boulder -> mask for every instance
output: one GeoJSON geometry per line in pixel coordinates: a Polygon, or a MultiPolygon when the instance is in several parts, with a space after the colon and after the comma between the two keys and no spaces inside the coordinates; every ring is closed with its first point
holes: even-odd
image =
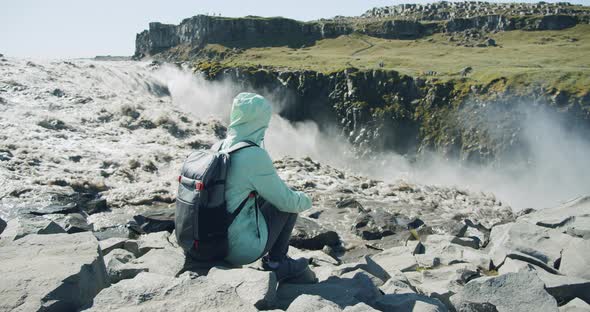
{"type": "Polygon", "coordinates": [[[385,294],[397,294],[416,293],[415,288],[411,284],[407,277],[400,271],[389,279],[384,284],[379,287],[381,291],[385,294]]]}
{"type": "Polygon", "coordinates": [[[559,312],[585,312],[590,311],[590,304],[587,303],[580,299],[575,299],[560,307],[559,308],[559,312]]]}
{"type": "Polygon", "coordinates": [[[115,249],[120,249],[124,248],[125,242],[129,240],[125,238],[116,237],[112,237],[114,238],[109,238],[105,240],[99,241],[99,245],[102,251],[105,256],[115,249]]]}
{"type": "Polygon", "coordinates": [[[353,225],[353,229],[356,235],[366,240],[375,240],[383,238],[385,236],[389,236],[395,233],[405,231],[406,227],[399,225],[395,216],[380,209],[375,209],[368,212],[364,211],[359,213],[353,225]]]}
{"type": "Polygon", "coordinates": [[[8,221],[7,225],[0,238],[0,246],[6,245],[13,241],[18,240],[30,234],[51,234],[66,233],[62,227],[53,221],[40,216],[21,215],[8,221]]]}
{"type": "Polygon", "coordinates": [[[303,294],[295,299],[288,307],[287,312],[307,312],[311,311],[334,312],[340,312],[341,310],[338,305],[317,295],[311,295],[303,294]]]}
{"type": "Polygon", "coordinates": [[[293,284],[283,283],[279,285],[277,292],[277,307],[284,309],[298,297],[305,294],[318,296],[335,303],[342,307],[356,304],[360,302],[364,302],[371,305],[375,300],[381,296],[379,289],[373,284],[370,278],[363,274],[357,274],[352,278],[347,278],[331,277],[324,281],[314,284],[293,284]]]}
{"type": "Polygon", "coordinates": [[[153,273],[170,276],[176,276],[183,268],[185,260],[185,256],[182,250],[170,246],[163,249],[152,249],[142,256],[129,262],[129,266],[140,268],[146,268],[148,272],[153,273]]]}
{"type": "MultiPolygon", "coordinates": [[[[148,272],[149,269],[145,267],[141,267],[138,265],[131,265],[125,257],[117,257],[116,255],[118,251],[117,252],[113,252],[106,257],[105,260],[108,276],[111,283],[117,283],[122,280],[132,279],[142,272],[148,272]]],[[[125,252],[129,252],[124,250],[123,250],[125,252]]]]}
{"type": "Polygon", "coordinates": [[[526,255],[543,263],[550,267],[557,268],[563,247],[568,245],[572,237],[553,229],[542,227],[520,220],[516,222],[500,225],[493,228],[490,239],[489,248],[489,253],[495,266],[500,265],[509,254],[516,253],[520,253],[526,255]]]}
{"type": "Polygon", "coordinates": [[[405,246],[398,247],[394,247],[369,257],[370,261],[371,260],[385,270],[390,276],[394,274],[399,270],[403,272],[410,271],[414,271],[418,267],[418,263],[416,259],[412,253],[410,249],[405,246]]]}
{"type": "Polygon", "coordinates": [[[377,312],[379,311],[371,307],[364,303],[359,303],[353,306],[349,306],[344,309],[343,312],[377,312]]]}
{"type": "Polygon", "coordinates": [[[87,311],[171,311],[237,311],[244,312],[257,311],[251,304],[241,299],[232,286],[210,282],[206,277],[197,277],[189,272],[183,274],[177,278],[152,273],[142,272],[132,279],[124,280],[102,291],[96,296],[92,305],[87,311]]]}
{"type": "Polygon", "coordinates": [[[521,271],[517,273],[509,273],[495,277],[478,278],[471,281],[466,284],[461,292],[451,297],[451,301],[456,310],[460,311],[465,310],[478,311],[482,310],[487,311],[493,311],[494,307],[498,312],[511,311],[557,311],[557,303],[553,297],[545,290],[543,282],[539,279],[535,273],[528,271],[521,271]]]}
{"type": "Polygon", "coordinates": [[[276,299],[277,278],[274,272],[260,271],[248,268],[242,269],[228,269],[217,267],[210,270],[207,276],[210,281],[222,284],[227,284],[235,288],[239,297],[255,306],[256,308],[261,309],[272,307],[276,299]]]}
{"type": "Polygon", "coordinates": [[[418,273],[421,275],[413,277],[413,285],[418,293],[437,299],[444,303],[448,308],[452,308],[450,297],[461,291],[463,286],[469,281],[482,276],[475,265],[466,263],[459,263],[448,266],[444,266],[433,269],[422,270],[418,273]]]}
{"type": "Polygon", "coordinates": [[[115,259],[122,263],[127,263],[137,258],[130,252],[124,249],[115,249],[107,255],[104,256],[104,261],[107,265],[108,267],[108,264],[111,259],[115,259]]]}
{"type": "Polygon", "coordinates": [[[571,235],[588,239],[590,239],[590,196],[584,196],[576,199],[554,208],[550,208],[539,210],[523,216],[518,219],[524,221],[543,227],[552,228],[571,235]]]}
{"type": "Polygon", "coordinates": [[[437,235],[433,234],[428,236],[423,243],[424,251],[424,255],[415,255],[421,267],[427,267],[425,268],[435,267],[439,265],[449,265],[457,263],[471,263],[484,269],[490,269],[491,258],[485,253],[475,249],[479,246],[479,242],[475,240],[470,243],[453,236],[447,235],[437,235]]]}
{"type": "Polygon", "coordinates": [[[449,310],[439,300],[412,293],[406,293],[404,294],[388,294],[383,296],[375,302],[375,307],[381,311],[390,312],[400,311],[417,312],[445,312],[449,310]]]}
{"type": "Polygon", "coordinates": [[[328,230],[313,220],[308,218],[298,217],[296,224],[289,242],[290,245],[301,249],[316,250],[320,250],[326,246],[340,245],[340,239],[337,232],[328,230]]]}
{"type": "Polygon", "coordinates": [[[166,209],[167,210],[155,211],[151,211],[146,213],[142,215],[137,215],[133,216],[133,220],[127,223],[127,227],[131,230],[139,234],[145,234],[166,231],[170,233],[175,229],[174,218],[174,210],[166,209]]]}
{"type": "Polygon", "coordinates": [[[543,282],[548,293],[552,295],[557,301],[559,303],[567,302],[575,298],[579,298],[590,302],[590,281],[576,276],[567,276],[551,273],[538,266],[532,264],[528,262],[507,258],[503,265],[499,269],[499,274],[505,274],[510,272],[529,271],[534,272],[543,282]]]}
{"type": "Polygon", "coordinates": [[[289,256],[293,258],[305,258],[309,260],[311,264],[318,266],[329,264],[332,265],[337,265],[341,262],[327,254],[322,251],[318,250],[302,250],[295,247],[291,246],[288,252],[289,256]]]}
{"type": "Polygon", "coordinates": [[[81,210],[85,212],[89,215],[95,214],[97,213],[106,212],[109,210],[106,199],[102,198],[94,198],[96,199],[91,199],[87,201],[80,205],[81,210]]]}
{"type": "Polygon", "coordinates": [[[574,239],[563,249],[561,256],[562,256],[559,270],[564,274],[590,280],[590,240],[574,239]]]}
{"type": "Polygon", "coordinates": [[[52,220],[59,224],[68,234],[90,231],[93,231],[94,229],[93,225],[88,223],[87,218],[80,213],[69,213],[71,214],[63,215],[58,214],[50,215],[46,216],[47,218],[52,220]]]}
{"type": "Polygon", "coordinates": [[[378,264],[372,260],[370,256],[365,256],[360,262],[350,263],[343,264],[332,269],[332,276],[340,276],[349,272],[352,272],[360,269],[378,278],[383,282],[384,282],[393,277],[401,275],[401,271],[393,269],[388,272],[378,264]]]}
{"type": "Polygon", "coordinates": [[[89,232],[73,234],[36,235],[32,234],[13,242],[7,246],[0,247],[0,275],[2,279],[0,286],[0,310],[5,311],[17,310],[22,311],[72,311],[79,310],[84,306],[90,304],[95,296],[104,288],[109,286],[109,281],[104,262],[96,238],[89,232]]]}
{"type": "Polygon", "coordinates": [[[142,235],[137,239],[138,251],[138,256],[141,256],[145,254],[149,251],[153,249],[163,249],[167,247],[171,247],[172,245],[168,240],[170,233],[163,231],[165,232],[159,232],[142,235]]]}

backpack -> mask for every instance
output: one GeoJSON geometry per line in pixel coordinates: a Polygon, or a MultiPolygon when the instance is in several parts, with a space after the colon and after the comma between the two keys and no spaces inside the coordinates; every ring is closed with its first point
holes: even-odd
{"type": "Polygon", "coordinates": [[[258,145],[249,141],[240,142],[227,150],[221,151],[222,140],[209,149],[199,150],[192,153],[185,160],[178,178],[179,185],[176,202],[175,225],[175,232],[178,243],[187,255],[198,261],[208,261],[221,260],[227,256],[228,248],[228,228],[240,212],[248,199],[257,195],[252,192],[238,207],[231,215],[226,211],[225,188],[226,175],[230,164],[230,154],[242,149],[258,145]]]}

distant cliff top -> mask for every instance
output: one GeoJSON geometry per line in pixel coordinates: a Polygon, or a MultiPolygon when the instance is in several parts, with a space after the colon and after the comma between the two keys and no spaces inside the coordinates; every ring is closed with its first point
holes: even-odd
{"type": "Polygon", "coordinates": [[[452,2],[442,1],[429,4],[405,4],[383,7],[377,7],[369,10],[360,17],[365,18],[384,18],[407,19],[425,21],[439,21],[457,18],[471,18],[476,16],[491,15],[517,16],[550,15],[568,15],[573,16],[586,15],[590,15],[590,6],[574,5],[566,2],[554,3],[547,3],[543,2],[535,3],[494,3],[478,1],[452,2]]]}

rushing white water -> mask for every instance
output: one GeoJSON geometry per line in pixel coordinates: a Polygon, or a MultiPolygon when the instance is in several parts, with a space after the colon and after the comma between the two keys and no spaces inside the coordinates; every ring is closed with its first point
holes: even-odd
{"type": "MultiPolygon", "coordinates": [[[[199,142],[210,143],[216,140],[214,133],[215,118],[224,122],[228,119],[232,98],[242,89],[229,82],[212,82],[172,66],[155,69],[142,62],[48,61],[39,62],[15,59],[0,62],[0,150],[11,154],[10,161],[0,161],[0,200],[0,212],[13,209],[26,198],[41,194],[61,180],[107,186],[104,194],[114,206],[157,196],[174,196],[173,180],[183,157],[199,142]],[[59,130],[42,127],[44,121],[52,123],[64,122],[59,130]],[[19,199],[13,199],[14,192],[22,194],[19,199]]],[[[275,115],[267,132],[265,146],[273,156],[310,157],[315,160],[388,181],[403,179],[426,184],[454,185],[493,193],[516,208],[530,207],[543,208],[589,191],[590,169],[584,163],[590,149],[586,141],[565,130],[550,118],[532,116],[523,127],[532,152],[533,165],[516,163],[503,167],[468,167],[433,155],[426,161],[411,163],[402,156],[390,153],[376,155],[370,160],[359,160],[352,155],[349,143],[337,134],[321,132],[314,122],[291,123],[275,115]]],[[[285,104],[270,94],[278,111],[285,104]]]]}

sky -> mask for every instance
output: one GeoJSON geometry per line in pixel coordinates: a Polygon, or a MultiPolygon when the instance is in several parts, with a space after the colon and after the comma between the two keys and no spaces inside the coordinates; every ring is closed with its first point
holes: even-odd
{"type": "MultiPolygon", "coordinates": [[[[241,0],[103,0],[96,1],[79,0],[3,0],[0,11],[0,53],[12,57],[47,58],[68,58],[91,57],[98,55],[133,55],[135,35],[148,27],[148,23],[154,21],[177,24],[183,19],[199,14],[217,14],[234,17],[250,15],[267,16],[281,16],[301,20],[310,20],[333,17],[337,15],[354,16],[360,15],[370,8],[405,3],[427,3],[433,1],[419,0],[398,1],[394,0],[272,0],[247,1],[241,0]]],[[[571,3],[590,5],[590,0],[570,0],[571,3]]],[[[524,0],[520,2],[536,2],[524,0]]]]}

